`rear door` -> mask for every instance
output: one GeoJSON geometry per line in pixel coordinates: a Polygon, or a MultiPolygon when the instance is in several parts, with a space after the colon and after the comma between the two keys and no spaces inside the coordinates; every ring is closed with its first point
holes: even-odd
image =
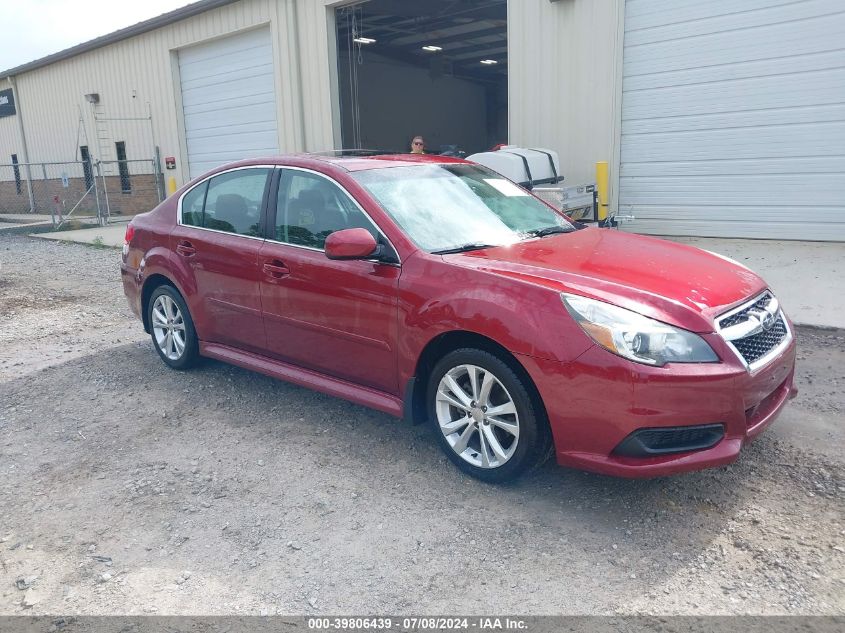
{"type": "Polygon", "coordinates": [[[215,342],[265,354],[266,338],[262,319],[259,280],[259,253],[263,243],[262,214],[266,204],[268,186],[273,169],[269,167],[248,167],[223,172],[198,185],[183,196],[180,206],[180,219],[171,236],[173,251],[186,263],[193,275],[197,291],[194,301],[196,308],[192,309],[200,337],[207,342],[215,342]]]}
{"type": "Polygon", "coordinates": [[[271,201],[268,215],[272,237],[262,245],[259,259],[262,267],[261,292],[268,351],[278,359],[390,393],[398,393],[397,365],[397,291],[401,267],[372,260],[332,261],[326,257],[323,249],[326,237],[336,230],[359,227],[369,229],[377,239],[382,239],[376,227],[351,196],[333,181],[315,172],[291,168],[283,170],[275,200],[271,201]]]}

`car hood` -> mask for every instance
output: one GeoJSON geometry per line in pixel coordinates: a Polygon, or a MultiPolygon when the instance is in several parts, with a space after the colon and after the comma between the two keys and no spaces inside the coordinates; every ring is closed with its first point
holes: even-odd
{"type": "Polygon", "coordinates": [[[766,283],[752,271],[737,263],[701,249],[664,240],[605,229],[587,228],[575,232],[528,240],[511,245],[444,256],[456,264],[539,285],[558,291],[569,292],[602,300],[695,332],[712,332],[716,315],[765,289],[766,283]]]}

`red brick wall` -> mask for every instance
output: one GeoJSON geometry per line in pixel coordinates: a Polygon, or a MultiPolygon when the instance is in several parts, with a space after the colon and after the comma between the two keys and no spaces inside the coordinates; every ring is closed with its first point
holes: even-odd
{"type": "MultiPolygon", "coordinates": [[[[105,185],[108,196],[109,209],[112,215],[132,215],[148,211],[158,205],[159,197],[152,174],[130,175],[131,192],[125,193],[121,192],[120,176],[106,176],[105,185]]],[[[86,190],[84,178],[68,178],[68,187],[64,187],[60,179],[33,180],[32,185],[37,213],[50,214],[55,207],[54,196],[58,196],[64,214],[68,214],[82,197],[86,190]]],[[[15,181],[0,181],[0,213],[27,213],[30,209],[26,180],[21,181],[21,194],[17,193],[15,181]]],[[[95,192],[91,190],[73,214],[75,216],[95,216],[97,211],[95,192]]],[[[103,178],[98,178],[97,183],[101,207],[105,209],[106,192],[103,191],[103,178]]]]}

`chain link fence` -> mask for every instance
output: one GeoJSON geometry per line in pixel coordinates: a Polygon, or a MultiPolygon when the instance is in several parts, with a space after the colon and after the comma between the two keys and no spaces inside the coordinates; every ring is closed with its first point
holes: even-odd
{"type": "Polygon", "coordinates": [[[98,162],[78,161],[8,164],[0,164],[0,214],[16,214],[33,213],[53,216],[54,226],[72,220],[103,224],[150,210],[164,199],[163,177],[155,159],[98,162]]]}
{"type": "Polygon", "coordinates": [[[101,194],[108,218],[115,219],[119,216],[131,216],[151,210],[164,199],[164,189],[163,178],[155,160],[124,160],[122,161],[102,161],[95,166],[98,174],[98,184],[102,190],[101,194]]]}

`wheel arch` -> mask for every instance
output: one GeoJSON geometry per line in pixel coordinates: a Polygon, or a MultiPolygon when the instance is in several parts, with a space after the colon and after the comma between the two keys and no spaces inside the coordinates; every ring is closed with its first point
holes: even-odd
{"type": "Polygon", "coordinates": [[[544,420],[546,428],[550,430],[545,405],[535,384],[528,372],[514,355],[505,347],[493,339],[475,332],[462,330],[455,330],[440,334],[427,343],[420,354],[416,363],[414,375],[410,380],[405,395],[405,417],[413,424],[421,424],[427,419],[426,402],[426,388],[430,374],[439,359],[453,351],[464,348],[475,348],[492,354],[504,362],[524,383],[531,396],[539,416],[544,420]]]}
{"type": "Polygon", "coordinates": [[[163,285],[168,285],[178,292],[185,299],[184,295],[174,281],[165,275],[156,273],[149,276],[143,283],[141,297],[141,308],[143,328],[146,333],[150,334],[149,311],[149,301],[152,294],[157,288],[163,285]]]}

